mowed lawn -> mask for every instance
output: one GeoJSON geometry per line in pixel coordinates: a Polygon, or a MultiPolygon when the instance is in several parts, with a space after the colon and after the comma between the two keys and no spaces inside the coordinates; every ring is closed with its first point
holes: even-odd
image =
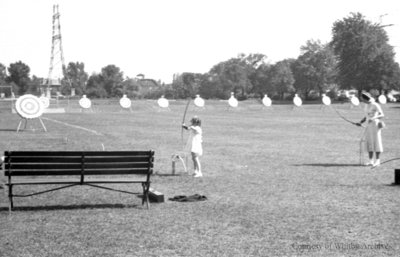
{"type": "MultiPolygon", "coordinates": [[[[93,101],[93,111],[80,112],[77,106],[70,103],[65,114],[43,114],[43,120],[49,132],[43,132],[38,120],[29,120],[26,131],[16,132],[20,116],[4,111],[0,113],[0,151],[15,150],[155,150],[155,174],[152,178],[152,187],[165,194],[165,203],[152,203],[149,211],[141,205],[141,199],[135,196],[89,187],[76,187],[27,198],[14,198],[15,211],[9,214],[6,193],[0,195],[0,256],[272,256],[400,256],[400,186],[394,186],[394,168],[400,168],[400,160],[386,163],[374,170],[360,165],[360,139],[364,130],[341,119],[331,107],[323,107],[318,104],[306,104],[298,109],[289,104],[263,108],[259,101],[241,101],[236,109],[227,108],[227,101],[206,101],[205,109],[200,109],[191,104],[186,117],[187,122],[195,114],[202,119],[204,154],[201,159],[204,177],[198,178],[182,174],[182,167],[177,162],[177,176],[171,176],[171,155],[182,152],[181,125],[186,101],[170,101],[170,110],[160,110],[153,101],[133,101],[132,111],[121,110],[117,101],[93,101]],[[181,203],[167,200],[177,195],[190,195],[198,193],[207,197],[206,201],[181,203]]],[[[387,127],[383,132],[385,152],[382,156],[383,162],[400,156],[400,104],[383,105],[387,127]]],[[[346,118],[359,122],[363,115],[362,108],[350,107],[349,103],[333,105],[346,118]]],[[[16,193],[27,193],[52,186],[15,187],[16,193]]],[[[135,185],[131,188],[123,185],[118,188],[140,192],[142,187],[135,185]]],[[[189,168],[192,173],[192,164],[189,158],[189,168]]]]}

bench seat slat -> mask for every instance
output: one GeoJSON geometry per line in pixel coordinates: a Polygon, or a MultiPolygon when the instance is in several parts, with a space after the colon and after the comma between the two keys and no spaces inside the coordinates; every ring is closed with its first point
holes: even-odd
{"type": "Polygon", "coordinates": [[[98,151],[87,151],[89,152],[83,151],[14,151],[6,151],[4,156],[34,156],[38,157],[43,156],[83,156],[81,155],[90,156],[149,156],[151,155],[151,151],[98,151]]]}
{"type": "MultiPolygon", "coordinates": [[[[82,169],[82,163],[20,163],[16,164],[5,164],[6,171],[8,169],[15,170],[24,169],[39,170],[43,170],[47,169],[51,170],[64,169],[82,169]]],[[[97,168],[149,168],[149,163],[140,162],[138,163],[122,163],[116,162],[112,163],[110,162],[108,163],[85,163],[83,166],[84,169],[97,168]]]]}
{"type": "MultiPolygon", "coordinates": [[[[54,176],[81,175],[81,169],[67,169],[63,170],[61,169],[59,170],[14,170],[11,172],[11,176],[54,176]]],[[[131,169],[117,168],[110,169],[85,169],[84,175],[126,175],[133,174],[131,175],[140,174],[148,174],[149,170],[146,168],[131,169]]],[[[8,171],[5,171],[5,175],[8,176],[10,175],[8,171]]]]}
{"type": "MultiPolygon", "coordinates": [[[[14,185],[34,185],[57,184],[80,184],[80,177],[69,177],[67,178],[34,178],[36,179],[22,178],[14,179],[11,184],[14,185]]],[[[102,179],[100,178],[85,178],[84,183],[103,184],[122,183],[141,183],[146,181],[146,176],[136,176],[131,178],[127,177],[122,177],[114,178],[106,177],[102,179]]],[[[4,184],[9,185],[9,183],[7,182],[4,184]]]]}
{"type": "Polygon", "coordinates": [[[43,156],[34,157],[30,156],[28,157],[24,156],[20,156],[16,157],[12,156],[12,157],[8,157],[5,159],[5,163],[7,164],[10,158],[12,163],[43,163],[41,162],[50,163],[81,163],[82,159],[81,157],[77,157],[65,156],[62,157],[58,156],[47,156],[43,157],[43,156]]]}
{"type": "Polygon", "coordinates": [[[52,164],[42,163],[22,163],[16,164],[12,163],[14,164],[6,164],[5,166],[6,170],[10,169],[14,171],[15,170],[46,170],[46,169],[50,170],[67,169],[80,170],[82,166],[79,162],[79,164],[75,163],[56,163],[52,164]]]}

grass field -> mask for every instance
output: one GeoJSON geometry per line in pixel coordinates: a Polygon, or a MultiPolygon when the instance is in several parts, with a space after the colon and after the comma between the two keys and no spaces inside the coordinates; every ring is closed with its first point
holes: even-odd
{"type": "MultiPolygon", "coordinates": [[[[400,187],[391,185],[394,180],[393,170],[400,167],[400,161],[389,162],[375,169],[359,166],[359,144],[363,129],[347,123],[336,114],[332,108],[323,108],[318,104],[307,104],[300,108],[293,109],[292,105],[276,105],[266,110],[256,101],[240,102],[237,109],[227,109],[227,102],[206,101],[206,109],[196,109],[192,104],[187,113],[187,121],[195,114],[202,118],[204,154],[201,158],[204,178],[195,178],[185,175],[171,176],[171,156],[182,150],[180,126],[186,101],[170,102],[170,111],[159,110],[152,101],[133,101],[132,112],[119,110],[118,101],[99,102],[93,104],[93,112],[79,112],[78,106],[60,104],[68,109],[65,114],[43,114],[43,120],[49,132],[44,133],[36,120],[29,121],[26,131],[15,133],[20,116],[4,111],[0,113],[0,150],[103,150],[155,150],[155,174],[152,179],[152,187],[165,194],[165,203],[153,203],[148,211],[141,206],[141,200],[135,196],[93,188],[76,187],[32,197],[15,199],[16,210],[9,216],[7,194],[0,194],[0,256],[231,256],[400,256],[400,187]],[[182,203],[169,201],[170,196],[203,194],[209,199],[202,202],[182,203]]],[[[400,156],[400,104],[383,105],[387,127],[383,132],[385,152],[382,156],[382,161],[400,156]]],[[[347,103],[334,105],[347,119],[358,121],[364,116],[361,108],[352,108],[347,103]]],[[[15,188],[17,192],[32,192],[40,187],[15,188]]],[[[132,189],[140,192],[140,185],[132,189]]],[[[179,164],[177,172],[182,172],[179,164]]]]}

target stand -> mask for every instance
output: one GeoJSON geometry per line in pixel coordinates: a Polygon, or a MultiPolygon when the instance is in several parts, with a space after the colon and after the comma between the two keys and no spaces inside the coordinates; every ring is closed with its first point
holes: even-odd
{"type": "MultiPolygon", "coordinates": [[[[22,118],[19,123],[17,128],[17,132],[19,132],[21,129],[22,124],[24,123],[24,128],[21,130],[26,130],[27,125],[28,121],[28,119],[22,118]]],[[[47,130],[41,118],[40,117],[36,119],[40,120],[39,121],[44,131],[47,132],[47,130]]],[[[35,131],[35,129],[32,130],[35,131]]]]}
{"type": "Polygon", "coordinates": [[[171,158],[172,164],[172,175],[176,175],[176,163],[181,163],[184,171],[184,173],[188,174],[188,171],[185,163],[187,163],[187,155],[185,154],[175,153],[177,154],[173,154],[171,158]]]}
{"type": "Polygon", "coordinates": [[[24,130],[25,130],[27,126],[28,120],[38,119],[41,125],[45,132],[47,132],[47,130],[41,118],[40,117],[43,113],[45,108],[43,103],[39,98],[35,96],[30,94],[25,94],[27,95],[20,96],[17,100],[15,104],[15,108],[17,112],[21,118],[17,128],[18,133],[21,129],[22,124],[24,123],[24,130]]]}

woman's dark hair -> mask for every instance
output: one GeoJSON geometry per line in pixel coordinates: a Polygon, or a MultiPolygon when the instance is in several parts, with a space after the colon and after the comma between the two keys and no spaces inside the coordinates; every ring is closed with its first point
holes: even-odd
{"type": "Polygon", "coordinates": [[[191,122],[192,124],[197,126],[201,126],[201,120],[196,116],[194,116],[191,120],[191,122]]]}

